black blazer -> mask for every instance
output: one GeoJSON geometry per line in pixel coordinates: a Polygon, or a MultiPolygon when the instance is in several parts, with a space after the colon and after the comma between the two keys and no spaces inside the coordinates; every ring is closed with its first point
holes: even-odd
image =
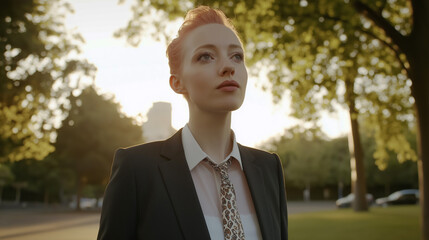
{"type": "MultiPolygon", "coordinates": [[[[105,193],[98,236],[98,240],[129,240],[133,239],[176,240],[182,239],[193,240],[208,240],[210,237],[204,217],[186,160],[182,144],[181,129],[175,135],[164,141],[154,142],[123,149],[119,149],[116,153],[112,167],[111,178],[105,193]]],[[[266,240],[287,239],[287,213],[284,183],[281,163],[277,155],[239,145],[243,168],[249,187],[257,215],[262,236],[266,240]]]]}

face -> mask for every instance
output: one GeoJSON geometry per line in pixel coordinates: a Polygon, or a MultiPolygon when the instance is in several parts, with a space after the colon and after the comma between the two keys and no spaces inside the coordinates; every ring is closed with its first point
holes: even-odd
{"type": "Polygon", "coordinates": [[[183,58],[181,72],[170,80],[173,90],[179,93],[184,94],[191,109],[196,108],[201,111],[216,112],[228,112],[238,109],[242,104],[244,99],[248,75],[244,62],[243,50],[240,42],[235,34],[228,28],[220,24],[207,24],[194,29],[184,40],[182,48],[182,54],[183,58]]]}

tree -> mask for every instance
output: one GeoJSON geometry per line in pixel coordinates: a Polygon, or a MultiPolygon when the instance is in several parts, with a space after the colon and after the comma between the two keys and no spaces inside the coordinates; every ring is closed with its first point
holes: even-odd
{"type": "MultiPolygon", "coordinates": [[[[326,185],[331,174],[330,170],[331,166],[327,162],[331,159],[325,159],[323,152],[325,146],[326,148],[326,142],[321,139],[308,137],[304,134],[297,134],[291,139],[284,137],[278,141],[274,150],[284,162],[283,166],[285,167],[285,174],[292,183],[296,186],[304,187],[306,192],[310,193],[311,186],[326,185]]],[[[306,200],[309,200],[309,193],[306,200]]]]}
{"type": "Polygon", "coordinates": [[[398,22],[393,21],[383,16],[383,11],[377,11],[370,5],[366,4],[361,1],[355,1],[354,6],[357,11],[369,19],[380,29],[384,31],[383,36],[391,41],[385,46],[390,47],[398,56],[399,61],[403,63],[403,68],[406,72],[412,83],[411,90],[412,95],[415,101],[415,108],[417,124],[417,134],[419,178],[420,194],[420,202],[422,209],[422,239],[429,240],[429,149],[425,146],[429,146],[429,127],[427,124],[429,121],[429,70],[427,62],[429,58],[429,33],[427,30],[429,26],[429,1],[410,0],[404,2],[411,5],[412,19],[406,22],[412,26],[409,32],[403,30],[398,22]]]}
{"type": "MultiPolygon", "coordinates": [[[[396,155],[390,152],[389,157],[388,163],[385,169],[381,170],[376,166],[373,157],[366,157],[365,160],[367,176],[367,186],[369,191],[375,195],[381,197],[386,196],[397,190],[408,189],[413,188],[417,189],[418,185],[417,162],[413,161],[407,161],[402,163],[398,161],[396,155]]],[[[372,153],[376,152],[374,138],[369,138],[363,137],[363,145],[368,149],[368,153],[372,153]]]]}
{"type": "MultiPolygon", "coordinates": [[[[349,184],[350,180],[346,176],[350,176],[350,166],[348,163],[349,155],[347,147],[347,140],[343,138],[331,140],[327,140],[327,137],[322,135],[319,131],[310,131],[296,125],[295,127],[285,130],[285,133],[279,138],[272,139],[265,143],[262,147],[270,151],[275,151],[280,157],[282,161],[288,186],[303,188],[310,194],[311,186],[322,187],[337,185],[349,184]]],[[[343,189],[338,189],[340,193],[343,189]]]]}
{"type": "MultiPolygon", "coordinates": [[[[297,188],[301,189],[305,188],[308,183],[317,188],[330,188],[338,183],[338,197],[343,197],[345,193],[349,192],[350,180],[350,156],[347,145],[347,137],[342,137],[334,139],[328,139],[314,131],[309,131],[297,126],[286,130],[280,138],[274,138],[265,143],[261,147],[269,151],[275,151],[280,157],[282,161],[285,173],[287,185],[289,189],[289,197],[296,198],[296,194],[293,190],[297,188]]],[[[389,156],[388,165],[381,171],[374,161],[374,153],[376,150],[375,138],[371,128],[363,124],[361,134],[362,144],[367,153],[364,158],[365,164],[365,171],[367,174],[367,186],[369,192],[378,197],[386,196],[394,191],[407,188],[417,188],[418,184],[417,169],[417,164],[413,161],[408,161],[402,162],[398,161],[396,153],[389,152],[389,156]]],[[[410,142],[413,149],[415,149],[415,133],[410,128],[406,135],[410,142]]]]}
{"type": "Polygon", "coordinates": [[[80,198],[84,187],[88,184],[97,184],[105,186],[108,181],[109,174],[114,152],[119,147],[124,147],[136,144],[142,141],[142,129],[132,119],[127,117],[120,112],[120,106],[110,97],[98,94],[92,85],[91,86],[87,88],[77,97],[72,97],[72,106],[68,116],[63,122],[61,127],[58,131],[57,141],[55,144],[56,150],[52,156],[60,161],[60,166],[66,169],[72,169],[76,177],[77,197],[78,201],[77,208],[80,209],[80,198]]]}
{"type": "Polygon", "coordinates": [[[20,1],[4,0],[0,12],[0,48],[2,52],[0,58],[0,162],[9,161],[16,161],[30,158],[41,159],[54,150],[50,142],[53,137],[51,133],[55,131],[55,119],[62,117],[67,97],[74,88],[78,88],[80,84],[72,85],[72,81],[78,80],[83,76],[91,76],[95,68],[85,60],[69,57],[71,53],[77,55],[79,51],[78,44],[82,42],[82,38],[78,34],[67,31],[63,23],[64,15],[70,11],[70,7],[59,0],[24,0],[20,1]]]}
{"type": "MultiPolygon", "coordinates": [[[[365,1],[352,0],[348,1],[314,1],[301,0],[279,1],[241,1],[235,4],[229,1],[180,1],[176,0],[150,4],[163,13],[167,12],[170,19],[179,16],[183,16],[183,12],[194,5],[203,4],[221,8],[230,16],[234,16],[238,27],[243,32],[249,57],[254,63],[267,58],[274,68],[270,77],[274,87],[274,95],[282,97],[285,90],[291,89],[293,106],[298,114],[310,116],[317,107],[311,107],[317,103],[317,95],[322,95],[322,104],[331,105],[330,99],[338,99],[335,95],[342,87],[337,88],[337,78],[341,79],[347,88],[344,101],[349,107],[352,121],[357,119],[357,112],[364,112],[366,106],[372,106],[370,110],[377,116],[369,120],[378,122],[377,142],[379,149],[375,155],[380,166],[385,165],[387,158],[386,149],[394,150],[401,159],[417,159],[398,126],[406,124],[409,106],[414,103],[418,132],[418,159],[419,163],[421,200],[423,219],[424,239],[429,239],[429,228],[425,227],[429,219],[429,191],[425,191],[425,185],[429,185],[429,149],[422,147],[429,144],[429,127],[424,123],[429,122],[429,92],[427,60],[429,56],[429,34],[426,30],[429,25],[429,4],[427,0],[365,1]],[[361,92],[369,96],[362,102],[355,102],[354,94],[361,92]],[[291,78],[285,69],[290,69],[296,76],[291,78]],[[328,72],[333,68],[339,72],[333,75],[328,72]],[[391,91],[388,85],[394,85],[396,91],[391,91]],[[356,52],[343,45],[354,46],[356,52]],[[385,85],[383,89],[371,88],[385,85]],[[387,100],[396,100],[389,105],[387,100]],[[320,39],[326,40],[319,44],[320,39]]],[[[132,40],[138,37],[139,27],[138,23],[147,12],[148,1],[139,1],[135,16],[127,27],[132,40]]],[[[354,143],[358,142],[357,122],[352,124],[354,143]]],[[[354,148],[359,155],[359,143],[354,148]]],[[[364,196],[362,190],[359,195],[364,196]]]]}

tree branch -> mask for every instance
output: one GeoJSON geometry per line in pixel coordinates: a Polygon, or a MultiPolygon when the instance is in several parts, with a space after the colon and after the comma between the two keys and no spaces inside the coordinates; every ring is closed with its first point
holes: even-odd
{"type": "Polygon", "coordinates": [[[377,12],[380,16],[381,15],[383,10],[386,6],[387,2],[387,0],[384,0],[381,6],[378,8],[377,12]]]}
{"type": "Polygon", "coordinates": [[[388,20],[382,17],[382,16],[372,9],[367,5],[358,0],[354,1],[353,0],[353,5],[357,12],[361,14],[369,19],[377,26],[384,30],[385,34],[390,38],[391,38],[393,43],[394,43],[398,46],[400,50],[406,54],[408,53],[408,49],[409,47],[407,43],[407,38],[397,31],[388,20]]]}
{"type": "Polygon", "coordinates": [[[427,16],[429,12],[429,4],[427,1],[419,0],[411,0],[411,6],[413,14],[412,15],[413,23],[412,32],[419,31],[427,31],[427,27],[429,23],[429,19],[427,16]]]}
{"type": "Polygon", "coordinates": [[[393,45],[387,42],[386,40],[382,39],[378,36],[372,32],[370,31],[365,30],[361,28],[357,29],[357,30],[362,32],[363,33],[380,41],[394,52],[396,57],[404,70],[406,70],[407,74],[409,74],[409,70],[406,66],[404,62],[400,57],[401,52],[400,51],[398,48],[393,45]]]}

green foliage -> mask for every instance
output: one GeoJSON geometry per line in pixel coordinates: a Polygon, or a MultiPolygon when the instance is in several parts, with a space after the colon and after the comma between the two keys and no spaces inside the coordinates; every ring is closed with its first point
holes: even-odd
{"type": "MultiPolygon", "coordinates": [[[[135,15],[126,28],[120,30],[122,36],[128,36],[136,45],[141,32],[146,32],[147,22],[140,22],[149,11],[156,11],[167,15],[170,20],[185,15],[187,9],[200,5],[207,5],[221,9],[232,18],[246,45],[247,64],[252,65],[254,74],[259,72],[259,68],[267,68],[273,96],[276,102],[288,95],[291,96],[294,116],[307,121],[318,121],[320,109],[334,110],[333,104],[339,104],[359,114],[375,128],[378,150],[376,156],[378,165],[383,169],[388,158],[385,151],[395,151],[401,160],[417,160],[416,154],[405,141],[403,129],[398,127],[413,121],[410,81],[407,76],[408,63],[397,47],[380,28],[360,15],[356,10],[355,2],[339,0],[321,1],[289,0],[252,1],[174,0],[157,3],[141,0],[136,3],[139,9],[144,8],[146,12],[135,11],[135,15]]],[[[411,13],[409,2],[405,0],[391,1],[378,0],[359,2],[377,10],[401,32],[407,35],[411,30],[411,13]]],[[[162,34],[165,25],[164,18],[157,18],[149,23],[162,27],[158,29],[162,34]]]]}
{"type": "Polygon", "coordinates": [[[291,129],[286,130],[285,135],[278,139],[272,140],[266,144],[270,150],[275,151],[280,157],[282,161],[287,181],[291,184],[297,187],[302,188],[308,185],[315,186],[324,186],[335,185],[339,182],[350,184],[350,158],[347,145],[347,141],[343,138],[331,140],[325,140],[314,133],[296,127],[291,129]]]}
{"type": "MultiPolygon", "coordinates": [[[[7,165],[1,164],[0,165],[0,188],[12,182],[13,181],[15,177],[11,170],[7,165]]],[[[1,202],[1,198],[0,200],[1,202]]]]}
{"type": "Polygon", "coordinates": [[[63,196],[60,194],[72,192],[74,184],[74,176],[70,170],[65,168],[61,168],[58,162],[50,155],[42,161],[31,159],[25,159],[20,161],[12,162],[8,164],[12,170],[15,176],[15,182],[20,183],[25,183],[25,191],[33,194],[36,199],[28,199],[31,200],[45,201],[47,203],[51,201],[61,201],[63,196]]]}
{"type": "Polygon", "coordinates": [[[4,187],[12,182],[15,176],[13,174],[11,170],[8,166],[5,165],[0,163],[0,204],[1,204],[3,197],[3,189],[4,187]]]}
{"type": "Polygon", "coordinates": [[[0,12],[0,48],[2,52],[0,58],[0,162],[8,161],[16,161],[29,158],[42,159],[54,149],[50,142],[52,138],[51,134],[55,131],[55,118],[61,118],[65,105],[65,100],[73,89],[79,87],[80,83],[72,85],[72,81],[78,81],[83,75],[90,76],[94,71],[94,67],[84,60],[68,57],[72,53],[76,56],[79,52],[78,44],[82,43],[82,38],[77,34],[66,30],[64,24],[64,15],[71,11],[70,7],[59,0],[24,0],[20,1],[4,0],[0,12]]]}
{"type": "Polygon", "coordinates": [[[93,87],[87,87],[78,97],[72,98],[72,105],[68,117],[63,121],[62,126],[58,131],[57,141],[55,144],[56,149],[53,156],[59,163],[62,168],[68,169],[72,170],[75,175],[78,186],[89,184],[99,184],[103,185],[107,184],[111,165],[113,158],[114,152],[117,148],[129,146],[138,143],[142,141],[142,131],[140,126],[136,125],[132,119],[125,116],[120,112],[119,105],[110,97],[99,95],[93,87]]]}
{"type": "MultiPolygon", "coordinates": [[[[282,161],[285,173],[285,177],[289,188],[297,187],[302,190],[308,183],[312,186],[319,187],[334,186],[341,182],[346,188],[345,192],[350,192],[349,187],[351,182],[350,173],[350,157],[347,137],[343,137],[329,140],[322,136],[317,132],[313,132],[297,127],[285,130],[285,134],[280,139],[273,139],[264,144],[263,148],[277,153],[282,161]]],[[[389,194],[395,190],[406,188],[418,188],[417,167],[417,163],[413,161],[400,162],[397,158],[397,154],[391,151],[388,152],[388,158],[386,167],[381,171],[375,162],[374,154],[377,150],[375,142],[376,140],[365,125],[361,137],[363,147],[366,151],[364,159],[367,186],[371,193],[380,196],[389,194]]],[[[411,143],[410,147],[415,151],[416,147],[415,140],[415,133],[407,131],[407,142],[411,143]]]]}
{"type": "MultiPolygon", "coordinates": [[[[398,155],[391,151],[387,151],[387,159],[385,168],[380,170],[380,166],[373,160],[376,160],[374,156],[378,150],[375,143],[377,140],[372,134],[364,133],[362,136],[362,142],[363,146],[366,150],[365,160],[365,164],[367,176],[367,186],[374,191],[380,190],[381,185],[384,189],[378,194],[386,195],[391,193],[394,191],[406,188],[418,188],[418,179],[417,162],[413,161],[408,161],[402,162],[398,159],[398,155]]],[[[414,131],[407,130],[405,133],[407,140],[407,144],[416,152],[416,136],[414,131]]],[[[377,194],[375,191],[373,194],[377,194]]]]}

